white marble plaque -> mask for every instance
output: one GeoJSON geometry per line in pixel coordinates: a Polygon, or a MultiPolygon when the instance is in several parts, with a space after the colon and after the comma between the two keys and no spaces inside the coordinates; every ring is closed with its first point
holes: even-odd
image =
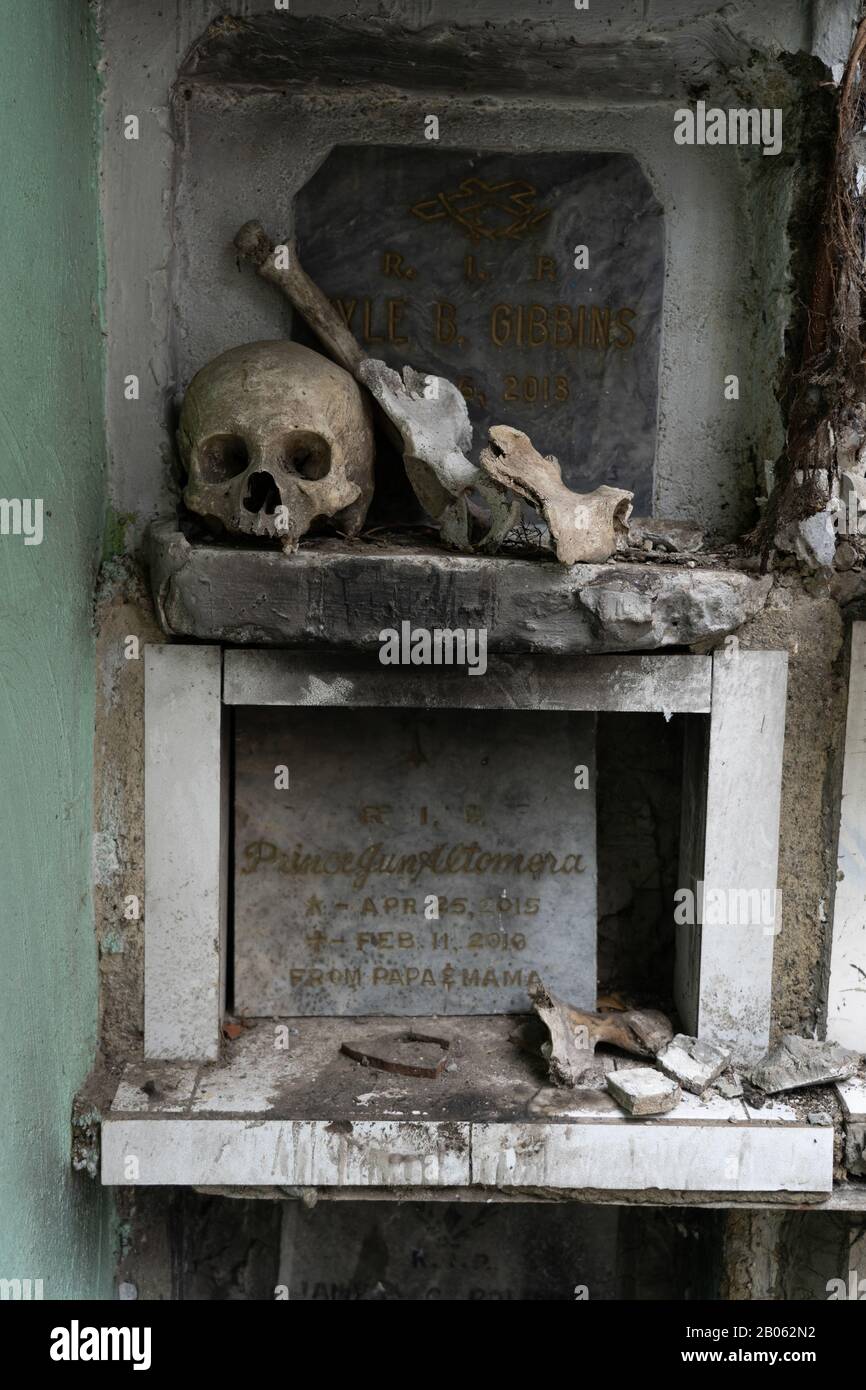
{"type": "Polygon", "coordinates": [[[578,1007],[593,1008],[596,996],[596,869],[594,715],[555,712],[244,708],[236,712],[234,896],[236,1010],[247,1015],[453,1015],[527,1011],[529,989],[538,978],[578,1007]]]}

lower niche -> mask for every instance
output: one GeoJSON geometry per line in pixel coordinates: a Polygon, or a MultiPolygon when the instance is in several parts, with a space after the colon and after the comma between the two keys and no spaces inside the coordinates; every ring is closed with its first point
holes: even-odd
{"type": "Polygon", "coordinates": [[[593,1008],[597,992],[617,991],[670,1008],[673,976],[672,916],[679,845],[682,718],[648,714],[585,714],[521,711],[244,708],[235,719],[235,872],[234,876],[235,1010],[244,1015],[460,1015],[526,1012],[531,988],[539,980],[580,1008],[593,1008]]]}
{"type": "Polygon", "coordinates": [[[297,1203],[284,1207],[279,1283],[293,1301],[391,1300],[396,1301],[568,1301],[630,1299],[697,1299],[713,1297],[716,1293],[723,1214],[711,1211],[647,1209],[579,1205],[361,1202],[320,1204],[312,1211],[297,1203]]]}

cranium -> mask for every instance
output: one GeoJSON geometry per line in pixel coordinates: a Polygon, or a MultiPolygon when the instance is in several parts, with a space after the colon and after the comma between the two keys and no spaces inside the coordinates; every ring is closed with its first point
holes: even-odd
{"type": "Polygon", "coordinates": [[[188,509],[236,534],[278,538],[287,552],[296,551],[300,539],[318,518],[330,518],[339,529],[354,535],[363,523],[373,492],[373,436],[370,405],[349,373],[312,350],[287,340],[247,344],[227,351],[198,371],[185,394],[177,439],[188,477],[183,496],[188,509]]]}

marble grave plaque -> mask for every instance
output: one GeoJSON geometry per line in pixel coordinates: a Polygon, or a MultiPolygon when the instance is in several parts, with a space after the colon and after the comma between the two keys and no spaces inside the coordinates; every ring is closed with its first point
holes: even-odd
{"type": "Polygon", "coordinates": [[[244,1015],[458,1015],[527,1011],[529,989],[540,974],[549,987],[579,1007],[595,1008],[597,935],[594,748],[595,716],[588,714],[510,711],[267,708],[236,711],[234,883],[235,1009],[244,1015]],[[589,789],[575,788],[575,767],[588,768],[589,789]],[[275,766],[289,768],[289,788],[275,786],[275,766]]]}
{"type": "Polygon", "coordinates": [[[507,423],[527,432],[539,452],[558,456],[566,482],[582,491],[606,483],[634,490],[636,513],[651,512],[664,266],[663,212],[635,158],[622,154],[574,153],[502,155],[467,151],[362,146],[336,148],[295,199],[296,233],[303,265],[332,298],[366,352],[396,367],[406,364],[449,378],[465,393],[475,429],[476,460],[491,424],[507,423]],[[589,268],[575,269],[577,247],[587,247],[589,268]]]}

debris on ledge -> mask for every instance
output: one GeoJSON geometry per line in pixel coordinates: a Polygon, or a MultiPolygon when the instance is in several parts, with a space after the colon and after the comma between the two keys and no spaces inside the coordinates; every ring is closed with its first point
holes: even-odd
{"type": "Polygon", "coordinates": [[[858,1054],[838,1044],[786,1034],[780,1042],[751,1072],[749,1078],[752,1084],[767,1094],[776,1094],[805,1087],[821,1086],[851,1078],[862,1060],[858,1054]]]}
{"type": "Polygon", "coordinates": [[[664,1073],[678,1082],[683,1088],[699,1096],[717,1079],[730,1063],[731,1055],[729,1050],[707,1041],[681,1034],[677,1034],[666,1047],[659,1052],[657,1058],[658,1063],[664,1073]]]}
{"type": "Polygon", "coordinates": [[[619,1070],[607,1075],[607,1089],[627,1114],[637,1117],[650,1116],[667,1113],[677,1105],[681,1096],[680,1086],[672,1079],[651,1068],[619,1070]]]}

